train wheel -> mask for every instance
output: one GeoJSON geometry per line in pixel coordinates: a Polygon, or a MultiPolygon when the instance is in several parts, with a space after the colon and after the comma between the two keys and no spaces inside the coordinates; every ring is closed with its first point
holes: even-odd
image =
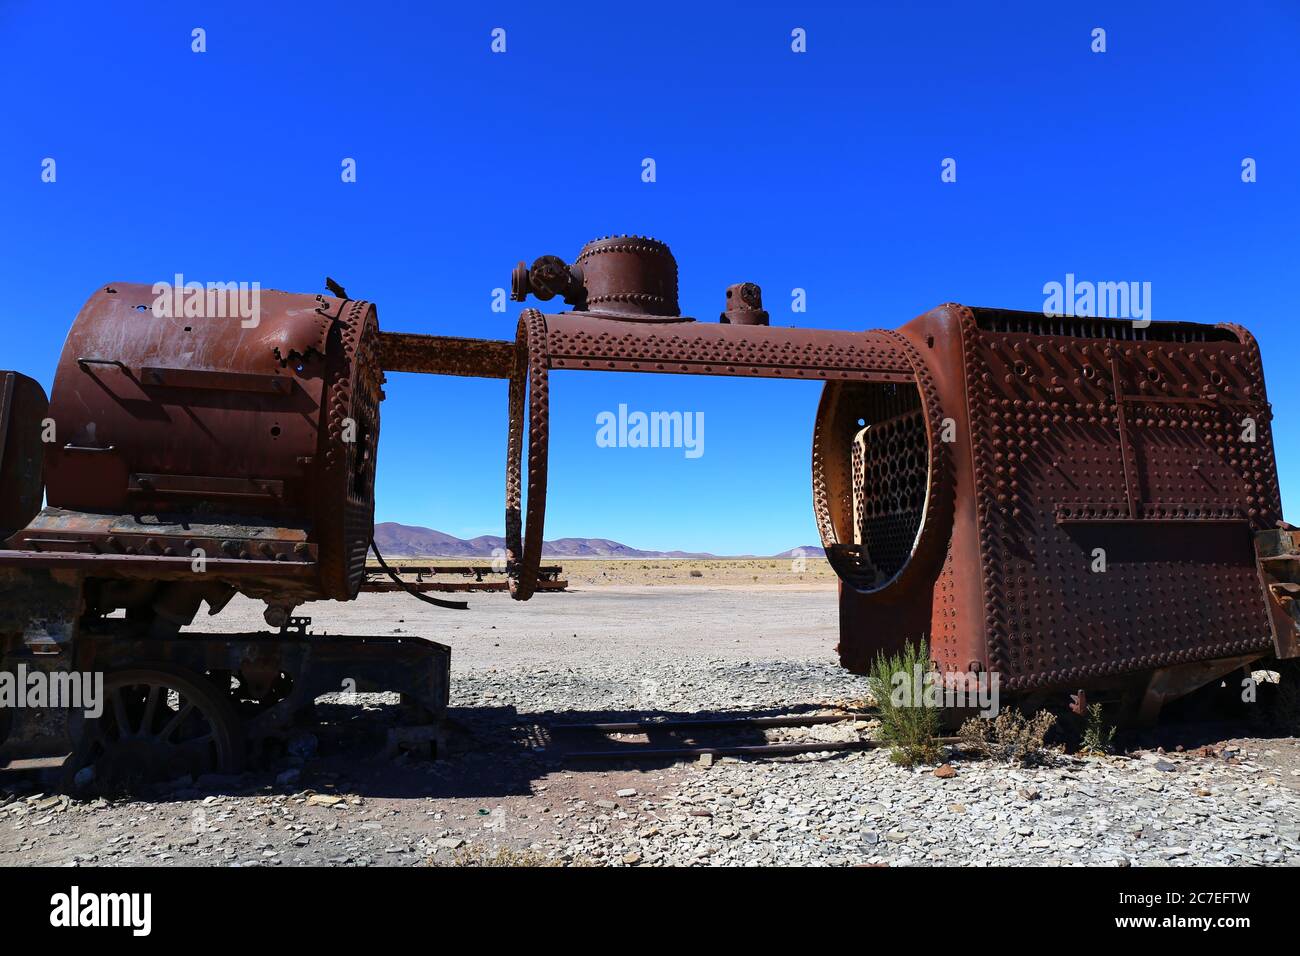
{"type": "Polygon", "coordinates": [[[73,722],[74,749],[65,766],[65,783],[71,790],[92,788],[102,793],[128,791],[142,785],[174,780],[188,774],[195,778],[206,773],[233,774],[243,770],[243,740],[239,717],[230,699],[209,680],[185,670],[168,666],[125,670],[108,674],[104,681],[102,714],[94,718],[77,715],[73,722]]]}

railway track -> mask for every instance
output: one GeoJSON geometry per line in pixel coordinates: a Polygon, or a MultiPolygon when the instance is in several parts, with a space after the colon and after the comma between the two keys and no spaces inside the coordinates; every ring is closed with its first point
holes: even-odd
{"type": "MultiPolygon", "coordinates": [[[[603,737],[607,746],[591,749],[561,750],[560,756],[566,761],[637,760],[671,760],[696,758],[703,756],[779,757],[806,753],[863,750],[889,746],[886,742],[864,736],[856,739],[741,742],[725,739],[750,732],[763,736],[768,729],[801,728],[867,720],[877,715],[875,708],[826,713],[739,717],[692,717],[679,719],[551,724],[548,729],[553,736],[569,737],[587,735],[603,737]],[[611,741],[610,735],[636,735],[650,738],[648,743],[611,741]],[[722,736],[721,741],[707,742],[701,738],[713,735],[722,736]],[[657,737],[670,738],[661,742],[653,741],[657,737]]],[[[956,738],[940,738],[945,743],[955,742],[956,738]]]]}

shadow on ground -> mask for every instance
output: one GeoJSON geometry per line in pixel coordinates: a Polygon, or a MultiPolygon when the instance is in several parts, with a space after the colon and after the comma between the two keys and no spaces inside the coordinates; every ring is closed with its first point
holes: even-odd
{"type": "MultiPolygon", "coordinates": [[[[649,723],[674,720],[718,720],[807,714],[824,708],[815,705],[741,710],[673,711],[656,709],[520,712],[511,706],[451,708],[448,712],[448,735],[435,759],[427,748],[391,752],[388,731],[403,725],[398,705],[317,703],[314,723],[304,723],[285,748],[261,755],[249,772],[236,776],[186,778],[133,795],[156,802],[181,802],[212,794],[244,796],[311,792],[324,795],[400,798],[482,798],[530,795],[539,781],[554,773],[660,769],[693,758],[641,757],[635,749],[759,745],[772,742],[776,735],[754,727],[652,730],[641,734],[606,734],[568,729],[564,725],[600,723],[649,723]],[[627,750],[627,755],[592,760],[575,756],[583,752],[627,750]]],[[[1127,733],[1120,738],[1125,749],[1193,750],[1244,737],[1267,739],[1286,735],[1245,719],[1208,720],[1185,715],[1147,731],[1127,733]]],[[[58,770],[38,772],[0,771],[0,791],[29,792],[57,790],[58,770]]],[[[837,760],[844,753],[829,751],[800,759],[837,760]]]]}

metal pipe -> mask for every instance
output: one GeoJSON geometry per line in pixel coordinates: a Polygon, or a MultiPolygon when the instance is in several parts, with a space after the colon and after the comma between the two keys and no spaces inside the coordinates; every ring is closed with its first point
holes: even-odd
{"type": "Polygon", "coordinates": [[[380,361],[385,371],[406,372],[506,379],[510,377],[514,359],[514,343],[509,341],[390,332],[381,332],[379,336],[380,361]]]}

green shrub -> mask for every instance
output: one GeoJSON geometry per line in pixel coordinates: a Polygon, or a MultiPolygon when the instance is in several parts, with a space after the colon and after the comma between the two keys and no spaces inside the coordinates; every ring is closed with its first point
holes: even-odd
{"type": "Polygon", "coordinates": [[[1098,703],[1091,705],[1088,709],[1088,716],[1081,743],[1080,752],[1089,755],[1100,756],[1113,752],[1113,740],[1116,732],[1115,728],[1104,721],[1102,704],[1098,703]]]}
{"type": "Polygon", "coordinates": [[[918,665],[923,676],[931,671],[927,646],[923,641],[915,644],[908,642],[899,655],[878,655],[867,676],[869,688],[878,708],[880,723],[880,739],[892,745],[891,760],[902,766],[939,762],[944,751],[936,738],[941,724],[939,708],[925,706],[924,699],[913,700],[911,693],[895,695],[897,681],[904,680],[911,686],[918,665]]]}

